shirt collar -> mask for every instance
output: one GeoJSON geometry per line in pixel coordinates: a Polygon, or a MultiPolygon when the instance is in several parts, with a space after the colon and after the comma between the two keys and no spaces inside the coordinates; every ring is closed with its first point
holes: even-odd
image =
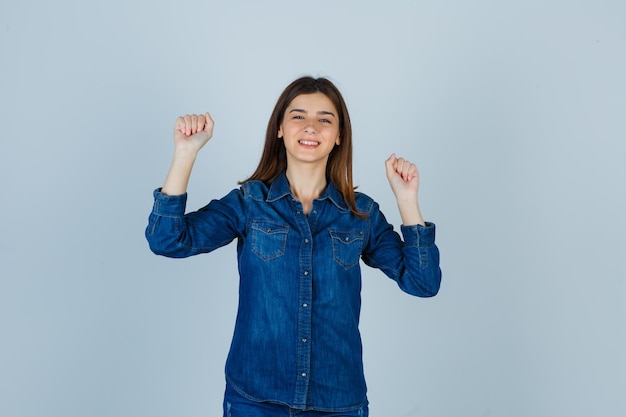
{"type": "MultiPolygon", "coordinates": [[[[266,202],[274,202],[286,196],[291,196],[293,198],[285,172],[283,172],[271,183],[266,202]]],[[[332,182],[329,182],[323,193],[318,199],[319,200],[329,199],[339,209],[343,211],[350,211],[342,195],[336,188],[332,182]]]]}

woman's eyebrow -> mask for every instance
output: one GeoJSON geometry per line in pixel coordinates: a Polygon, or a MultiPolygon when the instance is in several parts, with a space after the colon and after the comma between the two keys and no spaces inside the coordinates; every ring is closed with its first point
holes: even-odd
{"type": "MultiPolygon", "coordinates": [[[[336,115],[333,113],[329,111],[322,110],[317,112],[318,115],[330,115],[336,118],[336,115]]],[[[289,113],[295,112],[307,114],[309,112],[303,109],[298,109],[297,108],[290,110],[289,113]]]]}

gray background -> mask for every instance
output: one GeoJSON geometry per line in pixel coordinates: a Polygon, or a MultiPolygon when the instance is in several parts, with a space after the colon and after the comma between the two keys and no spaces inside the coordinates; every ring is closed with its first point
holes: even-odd
{"type": "Polygon", "coordinates": [[[235,316],[237,284],[235,246],[183,261],[152,256],[143,237],[154,189],[163,182],[172,154],[172,126],[179,113],[211,111],[216,121],[214,139],[202,150],[190,186],[190,210],[224,194],[252,172],[260,155],[266,121],[280,92],[294,78],[306,74],[331,77],[343,91],[353,118],[355,141],[355,179],[361,190],[377,199],[390,220],[399,226],[399,217],[384,175],[384,159],[393,151],[417,162],[422,175],[421,204],[426,218],[436,223],[445,281],[438,297],[426,300],[408,297],[378,271],[364,269],[362,328],[372,416],[455,416],[626,416],[625,251],[626,14],[625,1],[415,1],[223,2],[194,0],[163,2],[109,0],[105,2],[3,0],[0,6],[0,186],[0,414],[4,416],[221,416],[224,364],[235,316]]]}

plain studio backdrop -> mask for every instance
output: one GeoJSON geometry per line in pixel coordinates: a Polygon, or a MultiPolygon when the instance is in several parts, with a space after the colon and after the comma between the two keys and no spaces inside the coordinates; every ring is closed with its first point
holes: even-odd
{"type": "Polygon", "coordinates": [[[399,215],[384,173],[384,161],[393,151],[416,162],[421,172],[421,205],[426,219],[436,223],[444,281],[438,297],[420,300],[403,293],[380,272],[364,267],[362,321],[365,366],[372,416],[487,417],[626,416],[626,288],[625,281],[626,79],[626,3],[617,0],[557,1],[298,1],[35,1],[2,0],[0,7],[0,182],[0,415],[4,417],[221,416],[224,365],[236,313],[238,279],[234,244],[195,259],[173,260],[151,255],[143,235],[155,188],[161,185],[172,157],[172,127],[178,114],[210,111],[216,121],[215,134],[199,156],[190,184],[188,209],[196,209],[233,189],[256,168],[268,118],[280,91],[295,78],[308,74],[331,77],[346,97],[354,128],[355,183],[379,202],[388,219],[399,227],[399,215]]]}

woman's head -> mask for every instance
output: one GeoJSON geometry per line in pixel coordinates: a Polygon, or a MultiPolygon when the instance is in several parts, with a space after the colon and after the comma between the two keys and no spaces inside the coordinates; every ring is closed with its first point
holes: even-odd
{"type": "Polygon", "coordinates": [[[339,142],[330,153],[326,168],[327,180],[332,182],[343,195],[350,207],[354,209],[354,188],[352,182],[352,131],[350,119],[346,104],[340,92],[332,82],[325,78],[315,78],[308,76],[297,79],[287,86],[278,99],[268,122],[263,153],[259,165],[254,174],[247,180],[259,180],[270,183],[287,168],[287,157],[284,143],[279,136],[279,132],[284,119],[286,110],[296,97],[309,94],[322,93],[329,99],[336,109],[339,128],[339,142]]]}
{"type": "MultiPolygon", "coordinates": [[[[279,98],[275,106],[267,126],[266,138],[266,142],[271,141],[275,142],[284,119],[286,111],[295,98],[301,95],[320,93],[326,96],[335,108],[337,112],[336,116],[338,120],[340,143],[334,148],[329,157],[328,166],[328,170],[339,160],[344,160],[349,157],[351,159],[352,147],[352,134],[349,114],[344,100],[340,92],[332,82],[325,78],[302,77],[292,82],[283,92],[279,98]]],[[[282,145],[283,152],[281,156],[284,156],[284,145],[282,145]]],[[[279,140],[279,144],[283,142],[279,140]]]]}

